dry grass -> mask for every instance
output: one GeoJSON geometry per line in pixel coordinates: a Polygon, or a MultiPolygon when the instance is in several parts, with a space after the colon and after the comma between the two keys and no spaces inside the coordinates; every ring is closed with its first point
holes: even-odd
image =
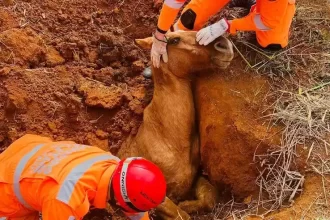
{"type": "MultiPolygon", "coordinates": [[[[259,198],[242,203],[238,203],[233,199],[226,203],[219,204],[215,209],[213,213],[213,219],[245,219],[252,216],[257,216],[264,219],[269,213],[284,207],[288,207],[292,205],[296,196],[300,194],[303,190],[304,176],[299,172],[295,163],[297,157],[299,156],[297,152],[298,148],[305,148],[309,149],[305,159],[310,165],[310,170],[322,176],[323,184],[323,190],[317,200],[310,205],[313,206],[320,206],[319,210],[329,205],[328,190],[327,186],[330,182],[326,177],[330,172],[330,161],[328,153],[330,145],[329,140],[327,136],[330,132],[330,83],[327,82],[308,88],[299,89],[296,93],[284,91],[278,91],[275,96],[279,97],[274,105],[274,113],[268,116],[272,119],[272,123],[282,123],[284,127],[281,145],[269,150],[268,154],[262,155],[255,155],[256,161],[260,161],[261,168],[259,177],[256,182],[259,187],[259,198]]],[[[306,216],[310,209],[306,209],[301,215],[306,216]]]]}
{"type": "MultiPolygon", "coordinates": [[[[300,94],[291,92],[281,91],[281,96],[277,101],[275,107],[275,113],[270,116],[284,124],[284,128],[281,147],[273,151],[267,156],[261,155],[257,155],[260,159],[265,158],[267,166],[262,172],[257,182],[263,191],[267,193],[269,197],[274,199],[274,208],[278,208],[283,206],[283,202],[287,201],[292,202],[296,194],[301,191],[302,184],[304,180],[303,176],[298,171],[292,170],[295,169],[294,163],[297,156],[297,147],[304,147],[311,143],[307,161],[313,154],[313,158],[321,151],[316,151],[315,145],[319,146],[323,146],[328,157],[328,148],[330,145],[326,137],[330,130],[330,89],[324,87],[318,86],[303,91],[299,90],[300,94]],[[263,177],[266,172],[268,180],[263,177]],[[319,87],[321,90],[314,89],[319,87]]],[[[328,161],[321,162],[317,166],[323,174],[328,161]]],[[[327,82],[320,85],[328,86],[327,82]]]]}
{"type": "MultiPolygon", "coordinates": [[[[298,135],[296,139],[305,141],[307,138],[311,137],[320,142],[323,142],[326,146],[330,145],[324,140],[325,135],[330,131],[330,93],[328,88],[327,88],[330,84],[330,82],[320,84],[325,86],[322,90],[318,90],[312,91],[314,88],[303,91],[299,90],[301,94],[283,91],[279,91],[283,94],[278,101],[275,109],[276,113],[275,112],[273,116],[279,120],[284,121],[287,128],[296,128],[298,135]]],[[[284,131],[288,134],[292,129],[284,131]]],[[[300,142],[296,144],[301,144],[300,142]]]]}
{"type": "Polygon", "coordinates": [[[299,88],[297,92],[280,91],[276,92],[278,99],[275,104],[274,114],[271,115],[272,119],[283,124],[285,128],[283,132],[281,146],[274,148],[266,155],[256,155],[256,159],[261,162],[262,167],[257,183],[260,188],[257,210],[250,213],[258,214],[260,208],[266,210],[265,214],[290,204],[298,193],[302,192],[302,188],[304,181],[304,176],[298,172],[295,163],[298,147],[306,146],[310,143],[308,159],[312,161],[311,166],[315,172],[319,173],[323,178],[323,190],[325,205],[329,205],[328,204],[324,175],[328,174],[329,170],[329,160],[325,159],[328,154],[329,143],[325,136],[330,132],[330,93],[328,87],[330,84],[329,78],[330,74],[329,56],[330,58],[330,42],[328,38],[330,23],[321,10],[317,10],[313,7],[304,7],[300,6],[297,10],[291,44],[287,49],[271,54],[261,50],[252,44],[241,40],[236,42],[244,46],[249,49],[247,53],[241,53],[245,55],[245,60],[253,60],[253,64],[248,63],[248,66],[260,73],[269,75],[273,78],[279,76],[291,80],[289,88],[299,88]],[[305,80],[294,74],[300,74],[312,81],[322,79],[326,80],[308,89],[302,89],[297,82],[305,80]],[[324,146],[324,151],[326,155],[321,156],[318,147],[324,146]],[[306,32],[306,26],[310,28],[306,32]]]}
{"type": "MultiPolygon", "coordinates": [[[[255,162],[260,161],[261,168],[259,177],[256,182],[259,187],[259,198],[243,203],[237,203],[234,199],[224,204],[219,204],[213,212],[213,219],[245,219],[250,216],[258,216],[263,218],[270,212],[291,205],[296,196],[303,192],[304,175],[298,171],[296,163],[299,148],[307,148],[308,155],[306,162],[310,165],[308,170],[317,173],[323,177],[323,191],[317,201],[310,205],[328,207],[330,201],[327,195],[328,190],[327,186],[330,182],[325,178],[330,172],[330,161],[328,153],[330,149],[330,137],[326,137],[330,132],[330,21],[327,15],[327,7],[321,7],[310,2],[306,3],[297,4],[297,10],[293,25],[290,44],[287,48],[276,52],[266,51],[258,47],[253,33],[241,33],[232,40],[237,53],[241,56],[242,62],[246,64],[246,68],[268,76],[273,80],[275,103],[269,107],[273,110],[273,114],[268,115],[272,123],[281,123],[284,128],[282,136],[281,146],[276,146],[265,155],[255,155],[255,162]]],[[[306,216],[310,209],[306,209],[302,215],[306,216]]],[[[240,10],[237,14],[244,13],[240,10]]]]}
{"type": "Polygon", "coordinates": [[[257,44],[253,33],[240,33],[233,41],[237,49],[236,51],[240,54],[247,66],[261,74],[267,75],[273,78],[276,77],[287,77],[298,72],[313,77],[317,76],[326,77],[324,76],[330,77],[330,21],[326,14],[326,8],[321,8],[309,7],[298,4],[296,15],[293,22],[289,46],[285,49],[275,52],[262,50],[257,44]]]}

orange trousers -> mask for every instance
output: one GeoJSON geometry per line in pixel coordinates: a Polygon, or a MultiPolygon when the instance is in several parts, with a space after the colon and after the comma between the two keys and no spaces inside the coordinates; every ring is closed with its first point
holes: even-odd
{"type": "Polygon", "coordinates": [[[268,31],[256,31],[256,37],[258,42],[260,46],[265,48],[271,44],[278,44],[283,48],[284,48],[288,45],[289,41],[290,29],[291,25],[295,12],[296,9],[295,4],[291,4],[289,3],[287,7],[283,18],[280,24],[268,31]]]}
{"type": "MultiPolygon", "coordinates": [[[[196,19],[195,21],[193,30],[196,31],[200,30],[205,24],[211,16],[215,15],[218,12],[223,8],[224,8],[227,3],[231,0],[191,0],[185,7],[182,12],[183,14],[186,10],[190,9],[192,10],[197,14],[196,19]]],[[[180,18],[177,23],[179,30],[187,30],[181,22],[180,18]]]]}

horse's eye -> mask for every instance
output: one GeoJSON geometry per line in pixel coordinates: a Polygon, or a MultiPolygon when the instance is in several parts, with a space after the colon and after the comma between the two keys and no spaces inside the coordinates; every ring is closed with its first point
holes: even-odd
{"type": "Polygon", "coordinates": [[[176,38],[172,38],[168,39],[168,44],[175,45],[179,43],[180,42],[180,38],[178,37],[174,37],[176,38]]]}

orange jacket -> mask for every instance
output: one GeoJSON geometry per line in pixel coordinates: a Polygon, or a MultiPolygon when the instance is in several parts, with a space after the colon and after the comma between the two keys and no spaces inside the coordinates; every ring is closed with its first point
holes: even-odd
{"type": "MultiPolygon", "coordinates": [[[[106,207],[108,195],[108,190],[111,177],[118,163],[119,159],[111,154],[96,147],[77,144],[71,141],[53,142],[51,139],[34,135],[26,135],[16,141],[3,152],[0,156],[0,194],[2,198],[0,201],[0,217],[6,217],[16,219],[37,219],[36,213],[41,212],[44,220],[53,220],[82,219],[88,212],[91,207],[102,209],[106,207]]],[[[149,219],[147,213],[137,213],[132,216],[128,216],[132,219],[149,219]]]]}

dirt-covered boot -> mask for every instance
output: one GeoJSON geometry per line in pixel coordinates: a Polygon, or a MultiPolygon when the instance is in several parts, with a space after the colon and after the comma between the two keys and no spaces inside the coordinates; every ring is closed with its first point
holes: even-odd
{"type": "Polygon", "coordinates": [[[238,7],[242,7],[250,10],[251,6],[255,4],[256,4],[256,0],[231,0],[229,6],[229,8],[238,7]]]}

